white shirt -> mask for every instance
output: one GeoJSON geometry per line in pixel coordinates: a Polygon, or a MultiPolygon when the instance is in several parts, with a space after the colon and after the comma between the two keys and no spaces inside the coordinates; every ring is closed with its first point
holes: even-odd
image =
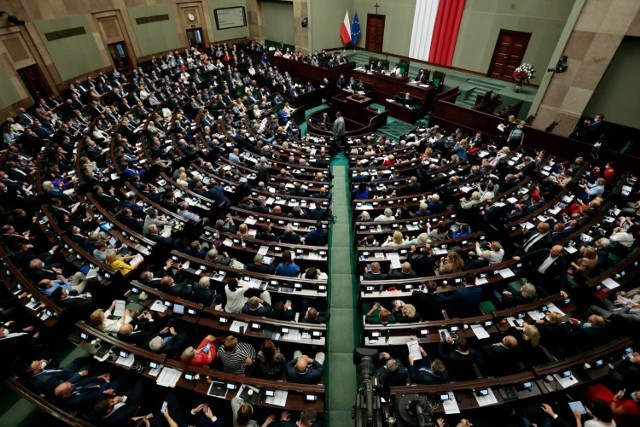
{"type": "Polygon", "coordinates": [[[549,255],[542,264],[538,267],[538,271],[540,274],[544,274],[546,271],[553,263],[557,258],[554,258],[549,255]]]}

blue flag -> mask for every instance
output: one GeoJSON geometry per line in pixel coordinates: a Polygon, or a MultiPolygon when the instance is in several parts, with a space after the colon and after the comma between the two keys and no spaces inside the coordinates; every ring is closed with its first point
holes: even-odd
{"type": "Polygon", "coordinates": [[[356,46],[361,34],[361,31],[360,24],[357,11],[356,10],[354,17],[351,27],[351,41],[354,47],[355,46],[356,46]]]}

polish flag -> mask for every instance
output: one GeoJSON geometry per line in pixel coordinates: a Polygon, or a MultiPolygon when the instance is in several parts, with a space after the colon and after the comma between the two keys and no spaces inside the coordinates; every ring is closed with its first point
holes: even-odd
{"type": "Polygon", "coordinates": [[[351,39],[350,22],[349,18],[348,11],[346,11],[344,21],[340,30],[340,35],[344,44],[346,45],[350,43],[351,43],[351,39]]]}

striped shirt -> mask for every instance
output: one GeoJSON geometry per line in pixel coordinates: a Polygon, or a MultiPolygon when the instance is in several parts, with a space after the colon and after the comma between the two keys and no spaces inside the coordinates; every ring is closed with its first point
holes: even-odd
{"type": "Polygon", "coordinates": [[[232,353],[228,353],[223,344],[220,348],[219,355],[223,365],[224,372],[231,373],[238,375],[244,375],[245,371],[245,360],[247,357],[255,359],[256,353],[252,345],[246,343],[238,342],[235,351],[232,353]]]}

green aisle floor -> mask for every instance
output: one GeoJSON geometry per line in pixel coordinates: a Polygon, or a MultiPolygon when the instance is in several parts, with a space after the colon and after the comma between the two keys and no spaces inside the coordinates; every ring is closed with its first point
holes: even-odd
{"type": "Polygon", "coordinates": [[[332,211],[337,219],[331,228],[329,241],[330,253],[328,270],[329,278],[329,304],[331,316],[328,328],[328,346],[327,369],[324,379],[327,390],[325,426],[352,426],[351,409],[355,402],[356,388],[356,371],[352,358],[353,349],[357,346],[360,335],[360,324],[355,307],[357,296],[354,269],[354,256],[348,164],[346,157],[341,153],[331,161],[331,171],[333,175],[332,204],[332,211]]]}

